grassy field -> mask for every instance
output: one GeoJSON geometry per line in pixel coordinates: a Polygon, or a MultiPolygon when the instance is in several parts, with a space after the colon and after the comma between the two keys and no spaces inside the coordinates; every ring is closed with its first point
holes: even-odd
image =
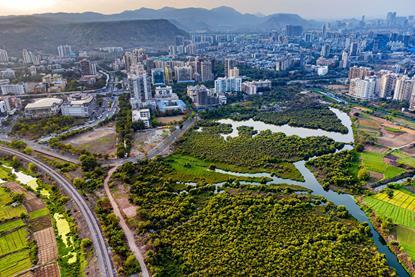
{"type": "Polygon", "coordinates": [[[30,252],[29,250],[22,250],[24,251],[17,252],[0,258],[0,276],[3,277],[9,276],[13,276],[18,273],[30,268],[31,267],[30,252]]]}
{"type": "Polygon", "coordinates": [[[389,179],[397,176],[405,172],[405,170],[388,164],[384,162],[384,155],[380,153],[370,152],[364,152],[360,154],[361,165],[368,170],[383,174],[384,175],[384,179],[389,179]]]}
{"type": "Polygon", "coordinates": [[[387,126],[384,126],[384,129],[388,132],[398,134],[403,133],[405,132],[400,129],[387,126]]]}
{"type": "Polygon", "coordinates": [[[391,154],[398,158],[398,163],[403,164],[409,166],[413,168],[415,168],[415,158],[412,157],[401,151],[395,151],[391,154]]]}
{"type": "Polygon", "coordinates": [[[398,225],[396,230],[397,234],[397,238],[400,243],[400,244],[412,259],[415,259],[415,229],[413,229],[398,225]]]}
{"type": "MultiPolygon", "coordinates": [[[[209,170],[209,166],[213,164],[218,168],[229,171],[242,172],[239,171],[244,169],[236,166],[212,163],[192,157],[183,155],[173,155],[167,158],[169,165],[175,170],[171,177],[177,180],[184,182],[204,181],[211,184],[225,182],[231,179],[236,179],[241,181],[245,181],[260,182],[262,178],[256,178],[236,177],[228,175],[215,172],[209,170]]],[[[249,171],[247,168],[243,172],[249,171]]]]}
{"type": "MultiPolygon", "coordinates": [[[[227,164],[214,162],[210,162],[206,161],[193,157],[179,154],[175,154],[168,158],[169,164],[176,170],[180,172],[185,172],[194,175],[198,171],[204,175],[208,174],[212,174],[213,172],[207,170],[210,165],[215,165],[219,169],[227,171],[242,173],[262,173],[267,172],[276,174],[278,177],[288,179],[303,181],[303,177],[299,171],[295,167],[292,163],[281,163],[275,166],[275,168],[250,168],[227,164]],[[195,167],[193,172],[184,166],[187,164],[189,164],[195,167]]],[[[226,174],[226,181],[229,177],[226,174]]],[[[196,176],[200,176],[197,173],[196,176]]]]}
{"type": "Polygon", "coordinates": [[[10,178],[11,170],[6,168],[2,166],[0,166],[0,179],[2,180],[6,180],[10,178]]]}

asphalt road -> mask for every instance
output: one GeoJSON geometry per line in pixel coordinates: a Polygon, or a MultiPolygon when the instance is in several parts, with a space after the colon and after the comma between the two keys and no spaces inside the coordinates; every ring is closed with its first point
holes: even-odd
{"type": "Polygon", "coordinates": [[[34,164],[42,171],[52,177],[55,181],[77,205],[86,222],[88,229],[89,229],[95,250],[96,255],[98,259],[98,265],[102,276],[109,277],[116,276],[110,256],[100,229],[99,224],[94,214],[89,207],[86,202],[78,192],[71,184],[71,183],[50,167],[34,158],[12,149],[0,145],[0,152],[15,156],[26,161],[34,164]]]}

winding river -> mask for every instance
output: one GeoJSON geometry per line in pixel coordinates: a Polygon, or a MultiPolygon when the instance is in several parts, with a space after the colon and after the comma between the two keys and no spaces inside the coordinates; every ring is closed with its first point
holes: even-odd
{"type": "MultiPolygon", "coordinates": [[[[302,186],[311,190],[313,195],[319,195],[324,197],[337,205],[342,205],[346,207],[349,213],[360,222],[366,222],[369,224],[373,238],[379,252],[384,254],[390,267],[394,268],[399,276],[410,276],[399,262],[396,256],[385,244],[383,239],[375,229],[362,209],[357,205],[353,196],[346,194],[341,194],[331,190],[325,191],[314,175],[306,166],[306,161],[300,161],[293,164],[300,171],[304,178],[305,182],[300,182],[288,179],[283,179],[271,176],[269,173],[261,173],[253,174],[230,172],[216,169],[217,172],[233,176],[254,177],[266,177],[272,179],[268,184],[289,184],[302,186]]],[[[342,134],[320,130],[292,127],[287,125],[281,126],[274,125],[252,120],[242,121],[236,121],[228,119],[221,120],[218,122],[232,125],[233,129],[232,133],[224,136],[225,138],[229,136],[233,137],[238,135],[237,127],[242,126],[252,127],[258,131],[270,130],[273,132],[282,132],[288,135],[296,135],[303,138],[313,136],[326,136],[338,142],[348,143],[343,150],[350,150],[354,141],[352,126],[352,122],[350,118],[346,113],[332,107],[331,109],[348,129],[348,134],[342,134]]],[[[218,184],[219,187],[224,184],[218,184]]]]}

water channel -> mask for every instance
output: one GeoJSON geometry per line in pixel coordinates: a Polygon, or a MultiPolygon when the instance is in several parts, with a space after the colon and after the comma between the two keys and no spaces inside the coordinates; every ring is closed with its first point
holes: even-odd
{"type": "MultiPolygon", "coordinates": [[[[310,189],[314,195],[319,195],[324,197],[337,205],[342,205],[346,207],[349,213],[360,222],[366,222],[369,224],[374,242],[380,252],[384,254],[390,267],[394,268],[399,276],[410,276],[399,262],[396,256],[385,244],[383,239],[374,228],[369,219],[361,208],[357,205],[353,196],[346,194],[341,194],[331,190],[325,191],[314,175],[306,166],[306,161],[300,161],[293,164],[300,171],[304,178],[305,182],[300,182],[292,180],[275,177],[268,173],[261,173],[253,174],[230,172],[216,169],[217,172],[233,176],[254,177],[266,177],[272,179],[268,184],[287,184],[298,185],[310,189]]],[[[224,137],[234,137],[238,135],[237,127],[244,126],[253,127],[256,131],[270,130],[273,132],[282,132],[288,135],[296,135],[300,137],[321,136],[326,136],[336,141],[350,144],[354,144],[354,139],[352,127],[352,122],[349,116],[345,113],[332,107],[331,109],[348,129],[348,134],[342,134],[320,130],[292,127],[287,125],[281,126],[274,125],[252,120],[242,121],[236,121],[229,119],[220,120],[219,123],[230,124],[233,128],[233,132],[228,135],[224,135],[224,137]]],[[[343,150],[349,150],[353,147],[347,144],[343,150]]],[[[218,184],[219,187],[224,184],[218,184]]]]}

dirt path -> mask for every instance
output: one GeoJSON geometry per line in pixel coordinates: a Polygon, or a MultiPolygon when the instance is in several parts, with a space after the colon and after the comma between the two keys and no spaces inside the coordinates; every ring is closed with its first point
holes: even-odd
{"type": "Polygon", "coordinates": [[[118,166],[111,168],[104,182],[104,186],[106,194],[110,201],[112,207],[115,214],[119,219],[119,223],[127,239],[130,250],[133,252],[137,260],[139,261],[141,269],[141,273],[143,277],[150,277],[150,275],[144,260],[144,256],[137,244],[136,244],[134,231],[129,228],[119,208],[119,207],[111,193],[109,186],[110,179],[113,174],[118,168],[118,166]]]}

